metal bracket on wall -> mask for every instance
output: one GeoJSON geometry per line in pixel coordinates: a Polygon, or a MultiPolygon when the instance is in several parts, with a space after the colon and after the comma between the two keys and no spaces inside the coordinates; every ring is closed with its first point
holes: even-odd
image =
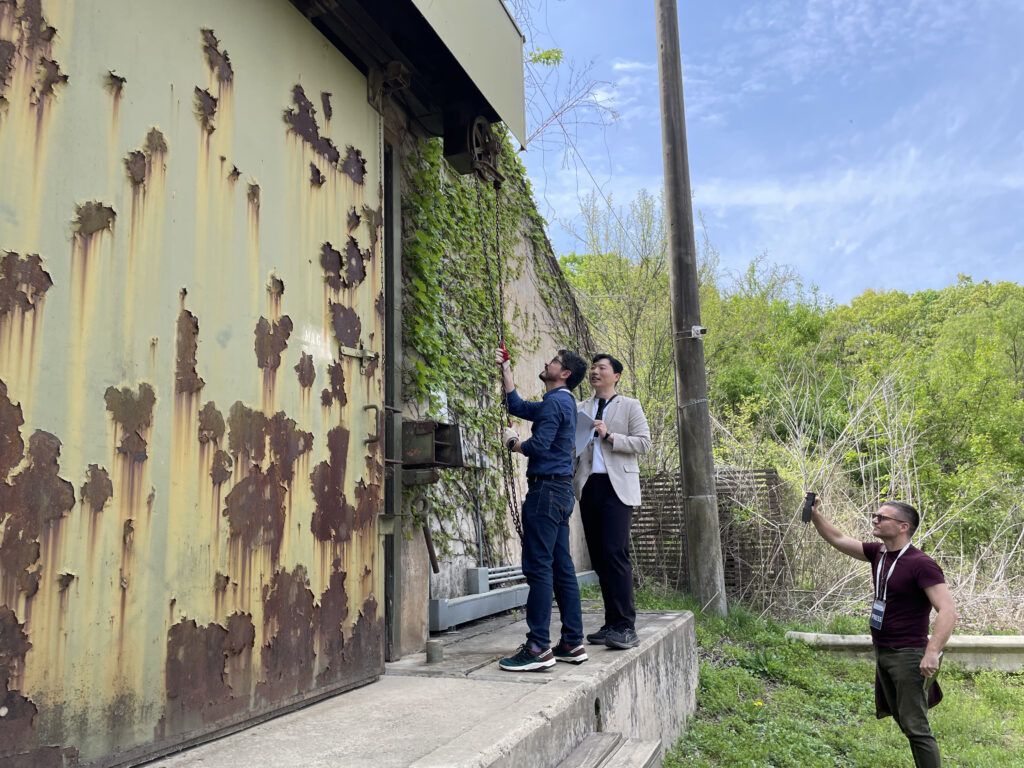
{"type": "Polygon", "coordinates": [[[354,348],[343,346],[339,346],[339,351],[342,356],[353,357],[360,359],[360,372],[364,374],[370,362],[375,360],[379,357],[378,353],[360,348],[354,348]]]}
{"type": "Polygon", "coordinates": [[[389,94],[407,89],[411,83],[411,72],[401,61],[391,61],[382,67],[370,69],[367,76],[367,98],[369,105],[379,113],[383,110],[384,97],[389,94]]]}

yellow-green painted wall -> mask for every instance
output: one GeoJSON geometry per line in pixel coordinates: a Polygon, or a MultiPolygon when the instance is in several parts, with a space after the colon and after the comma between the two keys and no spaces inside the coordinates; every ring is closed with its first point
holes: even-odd
{"type": "Polygon", "coordinates": [[[382,672],[382,577],[376,525],[383,471],[379,441],[380,368],[376,361],[342,354],[341,347],[379,354],[382,348],[381,117],[368,106],[366,79],[285,0],[103,0],[0,1],[0,470],[0,699],[9,701],[0,724],[0,758],[20,754],[24,764],[114,764],[324,692],[366,682],[382,672]]]}

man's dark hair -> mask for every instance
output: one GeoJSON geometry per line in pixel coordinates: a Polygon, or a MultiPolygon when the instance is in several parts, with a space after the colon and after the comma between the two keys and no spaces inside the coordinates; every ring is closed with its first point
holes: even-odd
{"type": "Polygon", "coordinates": [[[912,506],[906,503],[898,501],[885,501],[881,506],[889,507],[895,510],[900,511],[910,525],[909,534],[913,534],[918,528],[920,521],[920,517],[918,511],[912,506]]]}
{"type": "Polygon", "coordinates": [[[611,355],[606,353],[601,353],[593,356],[591,363],[595,364],[601,360],[608,360],[615,374],[622,374],[623,370],[623,365],[621,362],[611,355]]]}
{"type": "Polygon", "coordinates": [[[586,361],[576,353],[569,350],[562,349],[558,352],[564,368],[570,371],[570,375],[566,381],[566,385],[570,390],[575,388],[584,378],[588,369],[586,361]]]}

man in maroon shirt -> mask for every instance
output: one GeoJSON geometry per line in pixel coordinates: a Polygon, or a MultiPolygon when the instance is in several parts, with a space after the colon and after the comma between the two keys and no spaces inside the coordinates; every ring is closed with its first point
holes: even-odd
{"type": "Polygon", "coordinates": [[[891,714],[909,740],[916,768],[933,768],[941,765],[940,753],[928,722],[929,693],[940,664],[941,653],[952,632],[957,616],[955,606],[941,569],[933,559],[909,543],[921,520],[916,508],[901,502],[886,502],[871,517],[873,535],[881,542],[861,542],[844,534],[821,515],[819,496],[812,506],[812,521],[819,534],[833,547],[855,559],[870,562],[874,588],[874,596],[870,624],[876,659],[876,714],[881,717],[891,714]],[[929,619],[933,607],[937,612],[932,635],[928,636],[929,619]]]}

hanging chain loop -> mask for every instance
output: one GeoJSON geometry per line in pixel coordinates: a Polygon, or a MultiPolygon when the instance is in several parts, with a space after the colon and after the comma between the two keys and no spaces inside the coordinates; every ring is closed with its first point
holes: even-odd
{"type": "MultiPolygon", "coordinates": [[[[494,223],[495,245],[494,251],[495,265],[492,271],[491,258],[484,237],[481,242],[489,291],[491,296],[491,318],[494,325],[498,345],[503,348],[505,340],[503,315],[504,304],[503,254],[501,244],[500,221],[501,201],[500,184],[495,184],[495,214],[494,223]]],[[[510,451],[505,450],[501,449],[503,479],[510,516],[516,531],[522,540],[523,534],[518,495],[518,487],[515,480],[513,460],[510,451]]],[[[500,444],[504,428],[511,425],[511,418],[508,409],[503,386],[499,380],[499,398],[503,408],[497,424],[497,436],[500,444]]],[[[478,177],[477,186],[478,210],[483,211],[483,203],[480,186],[483,181],[478,177]]]]}

